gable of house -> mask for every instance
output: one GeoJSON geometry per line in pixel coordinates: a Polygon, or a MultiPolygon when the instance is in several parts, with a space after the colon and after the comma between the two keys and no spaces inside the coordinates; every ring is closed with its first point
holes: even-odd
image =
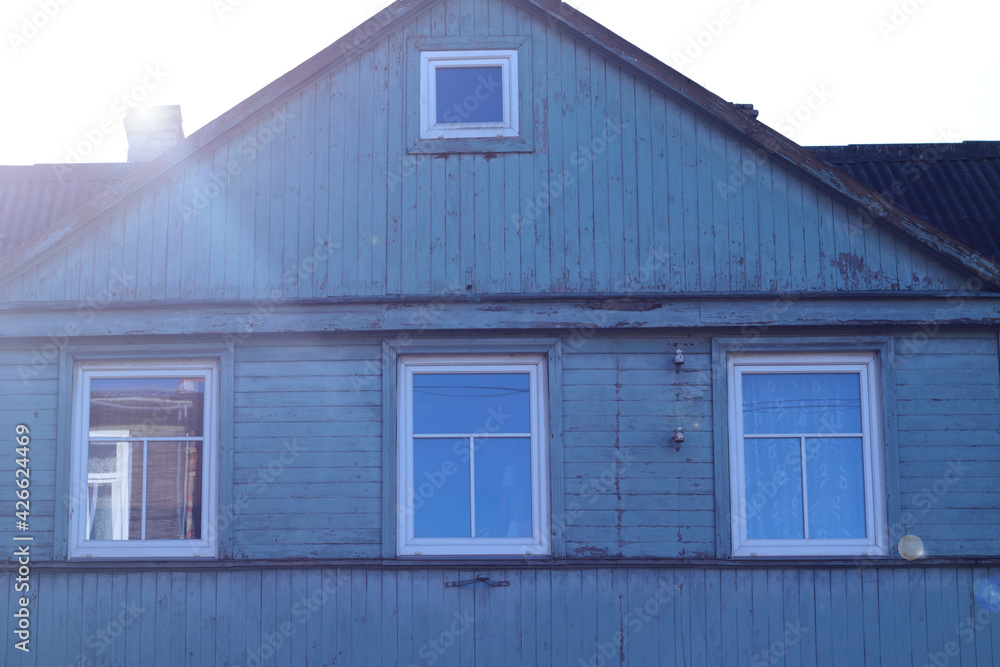
{"type": "Polygon", "coordinates": [[[445,0],[425,6],[419,2],[384,30],[263,106],[233,110],[247,119],[207,141],[198,133],[178,152],[191,154],[168,169],[169,155],[137,172],[126,191],[78,211],[72,232],[44,245],[30,261],[9,257],[0,295],[7,302],[118,301],[288,299],[443,294],[725,293],[955,290],[966,284],[973,271],[875,216],[871,210],[757,144],[585,37],[551,20],[538,5],[526,2],[445,0]],[[521,152],[421,152],[412,133],[420,86],[413,59],[419,39],[482,45],[515,34],[529,45],[521,64],[520,95],[532,123],[523,133],[529,146],[521,152]]]}

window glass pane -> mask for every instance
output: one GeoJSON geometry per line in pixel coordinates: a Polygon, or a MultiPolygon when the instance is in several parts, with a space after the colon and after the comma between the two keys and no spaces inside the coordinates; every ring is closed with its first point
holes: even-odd
{"type": "Polygon", "coordinates": [[[804,538],[800,439],[744,439],[747,506],[747,537],[753,539],[790,538],[804,538]]]}
{"type": "Polygon", "coordinates": [[[90,482],[88,488],[88,539],[101,540],[123,539],[118,529],[114,509],[114,505],[117,499],[112,483],[90,482]]]}
{"type": "Polygon", "coordinates": [[[414,513],[414,536],[419,537],[471,537],[471,517],[469,443],[468,439],[425,439],[415,438],[413,442],[413,453],[414,469],[412,497],[406,500],[414,513]]]}
{"type": "Polygon", "coordinates": [[[459,67],[439,66],[435,68],[437,123],[462,123],[503,122],[503,83],[501,66],[459,67]]]}
{"type": "Polygon", "coordinates": [[[87,532],[88,539],[101,540],[118,540],[139,539],[141,534],[142,450],[142,443],[119,443],[93,442],[89,444],[87,483],[88,515],[87,532]]]}
{"type": "Polygon", "coordinates": [[[806,455],[808,502],[809,538],[866,538],[862,440],[857,438],[811,438],[806,440],[806,455]]]}
{"type": "Polygon", "coordinates": [[[530,429],[530,393],[528,373],[474,373],[422,374],[418,373],[413,375],[413,426],[415,434],[452,433],[458,434],[527,433],[530,429]]]}
{"type": "Polygon", "coordinates": [[[768,374],[746,373],[742,375],[743,385],[744,430],[746,434],[840,433],[861,433],[861,420],[860,378],[858,373],[802,373],[768,374]]]}
{"type": "Polygon", "coordinates": [[[150,442],[148,446],[146,506],[146,540],[200,539],[201,535],[202,446],[200,442],[150,442]]]}
{"type": "Polygon", "coordinates": [[[90,407],[90,436],[95,437],[105,436],[146,437],[203,436],[204,378],[93,378],[91,382],[90,407]]]}
{"type": "Polygon", "coordinates": [[[528,537],[532,536],[531,513],[531,503],[530,438],[489,438],[476,440],[475,462],[476,516],[476,537],[528,537]]]}

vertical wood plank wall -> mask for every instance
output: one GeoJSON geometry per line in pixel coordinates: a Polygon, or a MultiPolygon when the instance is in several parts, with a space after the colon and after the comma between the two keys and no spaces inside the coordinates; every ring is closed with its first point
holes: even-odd
{"type": "MultiPolygon", "coordinates": [[[[913,567],[905,568],[661,568],[510,569],[484,571],[494,580],[510,581],[509,587],[444,588],[444,583],[469,576],[470,570],[412,569],[297,568],[107,572],[98,573],[48,572],[35,574],[32,601],[34,643],[30,655],[16,649],[9,630],[0,635],[0,651],[7,665],[142,665],[150,667],[296,665],[491,665],[602,665],[755,666],[872,665],[908,667],[926,665],[992,667],[1000,656],[1000,619],[975,600],[976,583],[1000,576],[1000,568],[913,567]]],[[[15,598],[2,595],[0,609],[9,620],[15,598]]]]}
{"type": "Polygon", "coordinates": [[[955,289],[968,278],[926,250],[861,217],[856,209],[790,169],[760,157],[756,149],[611,60],[529,13],[498,0],[482,4],[473,22],[464,0],[446,0],[354,58],[279,101],[240,132],[205,146],[187,165],[155,182],[9,284],[6,301],[123,301],[177,299],[282,299],[405,294],[475,293],[714,292],[955,289]],[[533,62],[524,64],[533,121],[532,153],[409,155],[405,124],[417,71],[407,71],[409,37],[523,34],[531,39],[533,62]]]}

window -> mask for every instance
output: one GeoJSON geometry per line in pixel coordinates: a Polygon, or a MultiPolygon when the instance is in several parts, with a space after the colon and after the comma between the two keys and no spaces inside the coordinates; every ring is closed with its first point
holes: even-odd
{"type": "Polygon", "coordinates": [[[420,55],[420,139],[428,139],[519,137],[517,49],[482,51],[423,51],[420,55]]]}
{"type": "Polygon", "coordinates": [[[546,414],[544,398],[545,357],[508,355],[503,357],[400,357],[399,374],[398,467],[398,554],[415,556],[452,555],[540,555],[549,553],[548,526],[546,414]]]}
{"type": "Polygon", "coordinates": [[[218,370],[216,361],[165,361],[154,364],[135,362],[95,362],[78,364],[75,374],[71,466],[70,558],[159,558],[214,557],[216,553],[215,521],[217,488],[218,370]]]}
{"type": "Polygon", "coordinates": [[[885,497],[877,355],[869,353],[768,354],[728,354],[729,460],[732,513],[731,529],[733,556],[885,555],[885,497]]]}

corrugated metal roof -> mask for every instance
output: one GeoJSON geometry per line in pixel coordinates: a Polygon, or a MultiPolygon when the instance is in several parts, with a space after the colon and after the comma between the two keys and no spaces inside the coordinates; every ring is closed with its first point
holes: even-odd
{"type": "Polygon", "coordinates": [[[24,166],[0,166],[0,258],[7,254],[139,167],[142,163],[106,163],[102,164],[47,164],[24,166]]]}
{"type": "Polygon", "coordinates": [[[992,259],[1000,260],[1000,141],[968,141],[954,144],[899,144],[808,147],[812,152],[829,163],[992,259]]]}

